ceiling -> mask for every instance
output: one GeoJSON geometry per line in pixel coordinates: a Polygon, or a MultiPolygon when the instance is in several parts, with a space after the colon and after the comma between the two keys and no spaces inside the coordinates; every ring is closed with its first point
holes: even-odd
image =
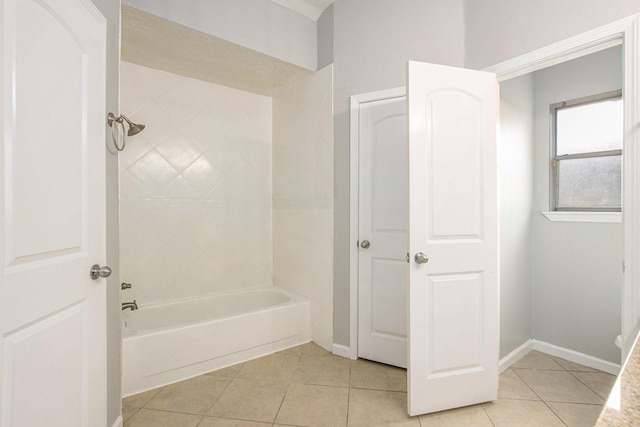
{"type": "Polygon", "coordinates": [[[271,0],[275,3],[287,8],[295,11],[314,20],[317,20],[321,14],[329,5],[336,0],[271,0]]]}

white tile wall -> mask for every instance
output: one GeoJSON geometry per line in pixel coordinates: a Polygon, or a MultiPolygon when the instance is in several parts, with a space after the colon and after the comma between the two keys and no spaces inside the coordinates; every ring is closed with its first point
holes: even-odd
{"type": "Polygon", "coordinates": [[[271,155],[272,123],[271,98],[127,63],[121,62],[121,111],[132,120],[147,125],[142,133],[128,139],[126,150],[120,153],[120,210],[121,280],[133,283],[133,288],[123,293],[123,300],[137,299],[141,304],[237,289],[270,286],[272,282],[272,188],[271,155]]]}
{"type": "Polygon", "coordinates": [[[333,66],[329,65],[273,99],[273,229],[274,283],[311,299],[312,314],[312,340],[330,351],[333,343],[333,156],[333,66]]]}

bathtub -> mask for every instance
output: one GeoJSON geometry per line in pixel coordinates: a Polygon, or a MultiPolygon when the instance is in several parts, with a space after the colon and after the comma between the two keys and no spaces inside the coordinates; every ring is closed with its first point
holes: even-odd
{"type": "Polygon", "coordinates": [[[311,336],[310,315],[310,303],[307,299],[276,287],[270,287],[226,294],[154,304],[140,305],[140,310],[123,312],[122,368],[123,372],[122,389],[123,397],[168,384],[308,342],[311,336]]]}

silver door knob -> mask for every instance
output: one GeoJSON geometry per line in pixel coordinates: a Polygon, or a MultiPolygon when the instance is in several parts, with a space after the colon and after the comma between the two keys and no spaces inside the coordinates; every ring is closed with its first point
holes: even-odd
{"type": "Polygon", "coordinates": [[[107,266],[100,267],[98,264],[95,264],[91,267],[90,272],[90,276],[92,280],[96,280],[101,277],[101,278],[105,278],[110,276],[112,272],[112,270],[107,266]]]}
{"type": "Polygon", "coordinates": [[[370,247],[370,242],[367,240],[363,240],[360,245],[362,247],[360,248],[366,249],[370,247]]]}
{"type": "Polygon", "coordinates": [[[426,264],[429,260],[429,259],[424,253],[420,252],[418,252],[417,254],[416,252],[414,259],[417,264],[426,264]]]}

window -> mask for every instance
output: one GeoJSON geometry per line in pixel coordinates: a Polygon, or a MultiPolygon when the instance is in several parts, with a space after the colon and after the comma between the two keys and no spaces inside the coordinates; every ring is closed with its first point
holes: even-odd
{"type": "Polygon", "coordinates": [[[623,116],[623,107],[621,90],[604,94],[559,103],[551,105],[551,133],[552,137],[551,174],[552,190],[551,205],[553,211],[602,211],[617,212],[621,211],[623,116]]]}

